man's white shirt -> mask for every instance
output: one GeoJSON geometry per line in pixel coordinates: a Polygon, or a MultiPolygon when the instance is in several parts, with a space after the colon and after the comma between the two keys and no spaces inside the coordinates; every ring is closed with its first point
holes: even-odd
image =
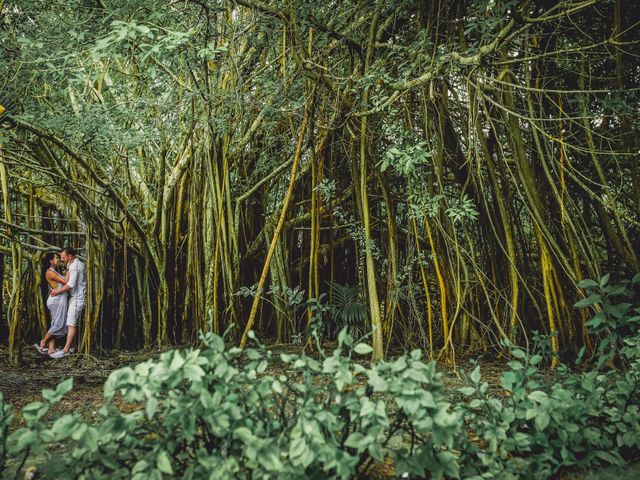
{"type": "Polygon", "coordinates": [[[70,298],[79,301],[84,302],[86,297],[86,272],[85,265],[76,257],[69,267],[69,275],[67,284],[70,288],[70,298]]]}

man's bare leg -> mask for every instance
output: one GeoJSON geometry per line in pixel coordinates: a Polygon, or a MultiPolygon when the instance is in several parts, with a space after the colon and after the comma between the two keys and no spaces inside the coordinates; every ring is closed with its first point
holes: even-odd
{"type": "Polygon", "coordinates": [[[74,326],[68,325],[67,340],[63,350],[65,353],[69,353],[69,351],[73,344],[74,339],[76,335],[77,330],[77,326],[74,326]]]}
{"type": "Polygon", "coordinates": [[[55,352],[55,338],[52,336],[51,336],[48,343],[48,354],[55,352]]]}

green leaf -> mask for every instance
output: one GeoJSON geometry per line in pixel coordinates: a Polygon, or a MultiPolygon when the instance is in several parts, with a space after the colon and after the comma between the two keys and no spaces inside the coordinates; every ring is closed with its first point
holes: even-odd
{"type": "Polygon", "coordinates": [[[305,451],[308,447],[306,441],[304,437],[298,437],[300,438],[293,439],[290,445],[289,450],[289,454],[292,459],[302,456],[305,451]]]}
{"type": "Polygon", "coordinates": [[[370,369],[367,373],[369,381],[369,385],[373,388],[374,392],[382,392],[387,391],[388,385],[387,381],[382,378],[378,373],[379,372],[370,369]]]}
{"type": "Polygon", "coordinates": [[[146,415],[149,420],[153,417],[157,409],[158,403],[158,401],[156,397],[152,397],[147,400],[147,402],[145,408],[146,415]]]}
{"type": "Polygon", "coordinates": [[[540,432],[546,429],[546,428],[549,424],[550,420],[548,413],[544,412],[539,412],[536,417],[535,419],[535,423],[536,429],[540,432]]]}
{"type": "Polygon", "coordinates": [[[585,289],[588,288],[595,288],[599,287],[599,283],[591,279],[584,279],[578,283],[578,287],[585,289]]]}
{"type": "Polygon", "coordinates": [[[422,351],[419,349],[415,349],[411,351],[410,354],[411,359],[416,360],[420,360],[422,356],[422,351]]]}
{"type": "Polygon", "coordinates": [[[36,421],[42,418],[46,414],[49,409],[49,405],[43,403],[43,402],[38,401],[27,404],[22,410],[22,415],[27,422],[31,423],[36,421]]]}
{"type": "Polygon", "coordinates": [[[530,364],[535,366],[539,364],[543,359],[544,358],[540,355],[534,355],[530,358],[529,362],[530,364]]]}
{"type": "Polygon", "coordinates": [[[262,449],[258,454],[258,461],[263,465],[266,470],[273,472],[279,472],[282,468],[282,463],[278,455],[277,450],[273,445],[267,447],[262,449]]]}
{"type": "Polygon", "coordinates": [[[235,429],[233,433],[235,438],[241,439],[245,442],[249,441],[253,438],[253,434],[252,434],[250,429],[246,427],[240,427],[235,429]]]}
{"type": "Polygon", "coordinates": [[[191,380],[193,382],[197,382],[201,380],[205,375],[205,371],[198,365],[193,364],[189,364],[184,367],[184,375],[185,379],[191,380]]]}
{"type": "Polygon", "coordinates": [[[620,319],[626,315],[632,307],[634,305],[624,302],[626,303],[618,303],[614,305],[605,305],[605,311],[618,319],[620,319]]]}
{"type": "Polygon", "coordinates": [[[375,403],[368,399],[368,398],[365,397],[361,399],[361,404],[360,417],[366,417],[374,413],[375,411],[375,403]]]}
{"type": "Polygon", "coordinates": [[[603,460],[609,463],[614,465],[621,466],[626,462],[621,458],[619,453],[615,451],[601,451],[596,451],[596,455],[603,460]]]}
{"type": "Polygon", "coordinates": [[[350,434],[345,443],[345,446],[356,449],[360,450],[364,449],[368,446],[371,441],[371,437],[363,435],[362,433],[356,431],[350,434]]]}
{"type": "Polygon", "coordinates": [[[142,473],[147,471],[148,470],[150,466],[148,461],[144,459],[140,459],[142,460],[137,461],[132,470],[132,473],[136,474],[137,473],[142,473]]]}
{"type": "Polygon", "coordinates": [[[276,393],[278,394],[282,394],[283,393],[283,389],[281,384],[278,380],[274,380],[272,384],[271,385],[272,390],[276,393]]]}
{"type": "Polygon", "coordinates": [[[427,384],[431,382],[430,381],[428,377],[424,372],[423,369],[417,368],[413,367],[415,368],[410,368],[407,373],[409,378],[418,382],[427,384]]]}
{"type": "Polygon", "coordinates": [[[515,371],[522,370],[525,368],[523,364],[521,362],[517,361],[509,361],[511,362],[507,362],[507,365],[510,369],[515,371]]]}
{"type": "Polygon", "coordinates": [[[522,349],[516,348],[511,351],[511,352],[513,356],[519,359],[524,359],[526,356],[526,354],[522,349]]]}
{"type": "Polygon", "coordinates": [[[99,438],[97,429],[94,427],[88,426],[82,438],[82,442],[83,446],[87,449],[87,451],[92,453],[96,451],[98,447],[98,442],[99,438]]]}
{"type": "Polygon", "coordinates": [[[179,351],[175,350],[173,352],[173,357],[171,362],[169,366],[169,371],[174,372],[178,370],[184,365],[185,361],[182,357],[179,351]]]}
{"type": "Polygon", "coordinates": [[[603,312],[598,312],[598,313],[591,318],[591,319],[586,322],[586,325],[594,329],[596,329],[602,325],[604,323],[606,323],[606,317],[603,312]]]}
{"type": "Polygon", "coordinates": [[[476,389],[472,387],[462,387],[457,389],[458,391],[467,396],[473,395],[475,393],[476,389]]]}
{"type": "Polygon", "coordinates": [[[470,380],[475,384],[479,383],[479,382],[481,378],[480,365],[477,365],[470,375],[470,380]]]}
{"type": "Polygon", "coordinates": [[[43,389],[42,392],[42,396],[44,400],[51,402],[55,402],[56,395],[57,395],[55,390],[49,389],[43,389]]]}
{"type": "Polygon", "coordinates": [[[548,396],[545,392],[541,391],[535,391],[530,393],[527,397],[528,398],[533,401],[540,403],[544,402],[548,400],[548,396]]]}
{"type": "Polygon", "coordinates": [[[31,414],[35,412],[41,408],[44,404],[44,403],[39,401],[35,401],[28,404],[23,407],[22,412],[24,416],[24,412],[31,414]]]}
{"type": "Polygon", "coordinates": [[[69,392],[73,387],[73,378],[69,378],[59,383],[56,388],[56,393],[61,397],[69,392]]]}
{"type": "Polygon", "coordinates": [[[602,299],[600,295],[596,294],[592,294],[587,297],[578,301],[574,305],[575,308],[586,308],[591,306],[597,303],[601,302],[602,299]]]}
{"type": "Polygon", "coordinates": [[[116,471],[121,467],[119,463],[109,456],[101,453],[96,453],[96,457],[100,462],[103,465],[108,469],[114,471],[116,471]]]}
{"type": "Polygon", "coordinates": [[[77,418],[72,415],[64,415],[58,419],[54,422],[51,429],[54,433],[54,437],[56,441],[64,440],[70,436],[77,423],[77,418]]]}
{"type": "Polygon", "coordinates": [[[173,475],[174,471],[169,457],[166,451],[162,450],[158,452],[156,459],[157,469],[164,473],[168,475],[173,475]]]}
{"type": "Polygon", "coordinates": [[[14,454],[25,450],[33,445],[37,440],[37,432],[29,429],[24,428],[17,431],[12,434],[9,438],[9,442],[15,442],[15,448],[18,451],[13,450],[14,454]]]}

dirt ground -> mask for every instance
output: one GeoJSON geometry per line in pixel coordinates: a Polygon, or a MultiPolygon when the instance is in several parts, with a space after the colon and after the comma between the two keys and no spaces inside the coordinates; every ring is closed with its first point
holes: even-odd
{"type": "Polygon", "coordinates": [[[103,399],[103,386],[109,374],[114,370],[128,364],[137,363],[159,354],[159,352],[121,352],[102,355],[98,358],[81,354],[77,354],[61,360],[54,360],[38,353],[34,347],[23,346],[21,362],[18,367],[9,366],[6,346],[0,346],[0,390],[3,394],[5,403],[12,405],[14,412],[19,412],[24,405],[41,399],[41,391],[46,388],[54,389],[59,382],[70,377],[74,377],[74,388],[55,409],[52,413],[66,413],[74,411],[81,413],[88,419],[94,416],[103,399]]]}

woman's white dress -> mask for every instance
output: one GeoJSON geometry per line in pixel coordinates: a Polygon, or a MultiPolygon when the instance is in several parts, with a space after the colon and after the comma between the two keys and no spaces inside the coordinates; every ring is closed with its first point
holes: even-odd
{"type": "MultiPolygon", "coordinates": [[[[59,337],[67,335],[67,327],[66,323],[67,315],[67,294],[65,293],[60,295],[54,296],[49,295],[46,303],[51,315],[51,325],[49,331],[51,335],[59,337]]],[[[59,283],[58,283],[58,289],[64,285],[59,283]]],[[[53,290],[49,287],[50,292],[53,290]]]]}

